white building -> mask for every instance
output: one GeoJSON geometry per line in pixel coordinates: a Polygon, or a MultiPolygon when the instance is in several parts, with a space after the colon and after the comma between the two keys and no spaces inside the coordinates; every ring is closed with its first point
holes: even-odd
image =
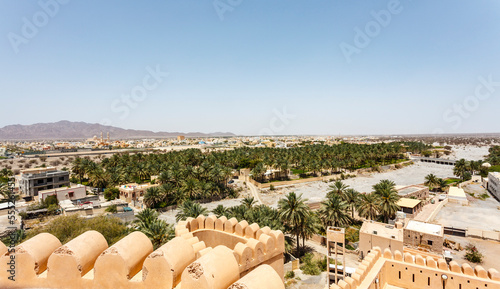
{"type": "Polygon", "coordinates": [[[498,199],[500,200],[500,173],[498,172],[490,172],[488,175],[488,179],[487,190],[498,199]]]}
{"type": "Polygon", "coordinates": [[[64,201],[67,200],[76,200],[81,199],[86,197],[86,186],[80,185],[76,185],[78,186],[67,188],[69,187],[58,188],[39,191],[38,194],[39,201],[45,200],[48,196],[55,195],[57,198],[58,202],[64,201]]]}
{"type": "Polygon", "coordinates": [[[450,203],[457,203],[463,205],[468,205],[468,201],[464,190],[460,188],[456,187],[450,187],[448,194],[448,199],[450,203]]]}

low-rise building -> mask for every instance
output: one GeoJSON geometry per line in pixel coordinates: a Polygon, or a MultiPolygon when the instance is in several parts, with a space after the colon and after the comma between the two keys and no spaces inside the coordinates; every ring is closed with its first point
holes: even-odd
{"type": "Polygon", "coordinates": [[[391,225],[383,223],[372,221],[365,221],[362,226],[359,233],[359,250],[361,258],[364,258],[374,247],[378,247],[383,248],[383,250],[387,248],[393,252],[397,250],[403,252],[403,231],[402,229],[403,225],[399,222],[395,225],[391,225]]]}
{"type": "Polygon", "coordinates": [[[398,188],[397,189],[398,193],[401,197],[408,198],[414,197],[420,199],[425,199],[429,197],[429,188],[425,186],[416,185],[412,185],[410,186],[406,186],[398,188]]]}
{"type": "Polygon", "coordinates": [[[22,170],[21,175],[19,181],[19,188],[22,194],[33,197],[38,196],[39,191],[70,186],[69,177],[69,172],[57,170],[53,167],[49,167],[47,168],[41,168],[22,170]]]}
{"type": "Polygon", "coordinates": [[[67,200],[75,201],[86,197],[86,186],[80,185],[68,188],[66,187],[44,190],[38,191],[38,198],[40,202],[44,201],[48,196],[56,195],[58,202],[62,201],[67,200]]]}
{"type": "Polygon", "coordinates": [[[454,187],[450,187],[448,193],[448,201],[451,203],[457,203],[463,205],[468,205],[468,201],[464,190],[462,188],[454,187]]]}
{"type": "Polygon", "coordinates": [[[421,211],[423,206],[423,202],[421,200],[408,198],[400,198],[400,199],[397,203],[397,204],[401,209],[401,211],[405,213],[408,218],[413,218],[421,211]]]}
{"type": "Polygon", "coordinates": [[[498,172],[490,172],[488,175],[488,177],[487,190],[499,200],[500,200],[500,173],[498,172]]]}
{"type": "Polygon", "coordinates": [[[410,220],[404,228],[403,233],[403,242],[404,246],[406,246],[422,250],[428,250],[435,253],[442,254],[443,249],[444,233],[443,227],[440,225],[410,220]]]}
{"type": "Polygon", "coordinates": [[[444,236],[444,231],[441,225],[433,224],[406,219],[398,221],[393,225],[371,221],[365,221],[360,229],[359,238],[359,247],[360,257],[363,258],[370,253],[373,248],[378,247],[384,250],[388,249],[392,252],[398,251],[402,252],[406,249],[414,249],[426,253],[442,256],[444,236]]]}
{"type": "Polygon", "coordinates": [[[145,183],[145,184],[130,183],[128,184],[119,186],[120,195],[120,199],[125,201],[128,203],[134,202],[138,201],[140,197],[144,196],[144,195],[149,188],[159,186],[158,184],[145,183]]]}

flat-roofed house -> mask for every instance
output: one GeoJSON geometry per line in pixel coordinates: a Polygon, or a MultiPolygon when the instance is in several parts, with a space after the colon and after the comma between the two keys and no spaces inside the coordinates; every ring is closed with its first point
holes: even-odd
{"type": "Polygon", "coordinates": [[[361,258],[364,258],[373,248],[378,246],[384,250],[387,248],[394,252],[398,250],[403,253],[403,238],[402,223],[398,222],[394,225],[385,224],[373,221],[365,221],[362,226],[360,230],[359,245],[359,251],[361,255],[361,258]]]}
{"type": "Polygon", "coordinates": [[[57,198],[58,202],[60,202],[66,200],[72,200],[70,201],[81,199],[86,197],[86,186],[80,185],[76,185],[78,186],[70,187],[55,188],[53,189],[43,190],[38,192],[39,196],[39,200],[40,202],[45,200],[48,196],[55,195],[57,198]]]}
{"type": "Polygon", "coordinates": [[[457,203],[463,205],[468,205],[468,201],[464,190],[460,188],[456,187],[450,187],[448,193],[448,201],[451,203],[457,203]]]}
{"type": "Polygon", "coordinates": [[[142,184],[132,183],[128,183],[130,184],[120,185],[118,188],[120,192],[120,198],[128,203],[134,202],[138,201],[140,197],[143,197],[146,192],[146,190],[152,187],[160,186],[157,184],[152,184],[148,183],[142,184]]]}
{"type": "Polygon", "coordinates": [[[435,253],[442,254],[444,237],[444,231],[442,226],[437,224],[431,224],[413,220],[409,220],[405,227],[403,232],[404,238],[403,237],[404,246],[413,247],[413,248],[430,250],[430,251],[435,253]]]}
{"type": "Polygon", "coordinates": [[[414,218],[421,210],[423,206],[423,204],[421,200],[408,198],[400,198],[400,199],[397,203],[397,204],[401,209],[401,211],[405,213],[408,218],[414,218]]]}
{"type": "Polygon", "coordinates": [[[413,197],[420,199],[425,199],[430,196],[429,195],[429,188],[425,186],[416,185],[412,185],[410,186],[406,186],[398,188],[396,188],[398,192],[398,194],[402,197],[408,198],[413,197]]]}

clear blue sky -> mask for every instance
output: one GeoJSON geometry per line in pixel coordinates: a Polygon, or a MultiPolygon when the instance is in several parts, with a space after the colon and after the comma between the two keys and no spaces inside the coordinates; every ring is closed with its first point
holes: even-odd
{"type": "Polygon", "coordinates": [[[1,0],[0,5],[0,96],[2,103],[0,126],[64,120],[108,123],[118,127],[159,131],[228,131],[240,134],[276,133],[281,134],[389,134],[443,132],[499,132],[500,84],[500,1],[428,1],[274,0],[219,0],[219,10],[230,2],[237,5],[226,11],[218,13],[212,0],[114,1],[69,1],[65,4],[44,0],[40,3],[53,3],[44,10],[37,1],[1,0]],[[163,81],[157,84],[151,76],[146,82],[150,90],[145,90],[142,83],[150,74],[147,67],[167,72],[169,76],[155,75],[163,81]],[[281,120],[274,111],[285,110],[294,117],[281,120]],[[142,101],[124,102],[121,97],[132,93],[142,101]],[[368,32],[368,44],[355,41],[355,37],[368,32]],[[355,49],[348,60],[342,46],[355,49]],[[372,12],[382,13],[378,23],[372,12]],[[457,105],[465,103],[461,111],[457,105]],[[142,99],[141,91],[148,93],[142,99]]]}

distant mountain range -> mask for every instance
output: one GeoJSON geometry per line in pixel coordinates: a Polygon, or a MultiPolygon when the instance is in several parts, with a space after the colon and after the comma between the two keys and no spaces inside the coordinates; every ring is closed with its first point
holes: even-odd
{"type": "Polygon", "coordinates": [[[100,137],[101,131],[105,137],[109,131],[111,139],[127,139],[150,138],[167,138],[174,137],[181,135],[188,137],[201,137],[224,136],[234,136],[234,133],[226,132],[203,133],[197,132],[184,133],[178,132],[156,132],[145,130],[138,130],[126,129],[110,126],[106,126],[99,124],[93,124],[82,122],[59,121],[54,123],[40,123],[29,125],[10,125],[0,128],[0,140],[35,140],[84,139],[96,136],[100,137]]]}

